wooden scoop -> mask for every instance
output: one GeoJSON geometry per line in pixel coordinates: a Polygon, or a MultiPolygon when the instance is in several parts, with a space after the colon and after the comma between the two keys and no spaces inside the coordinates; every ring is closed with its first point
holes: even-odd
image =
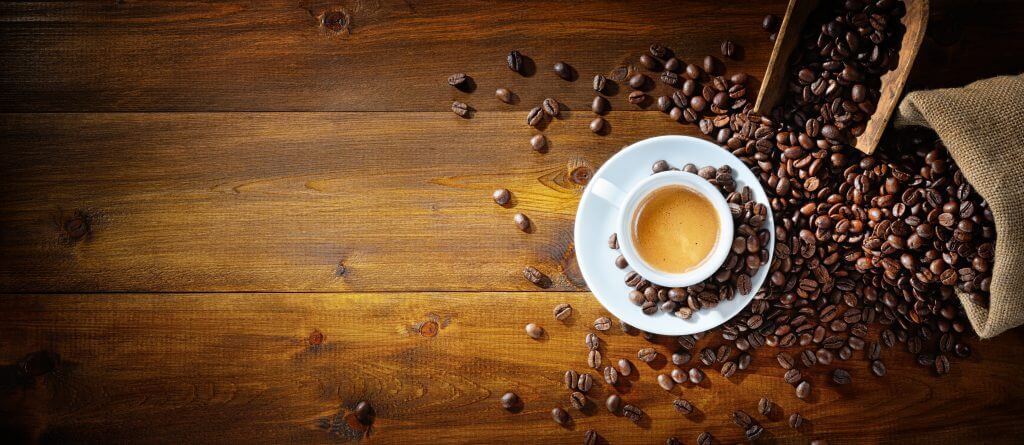
{"type": "MultiPolygon", "coordinates": [[[[882,135],[898,102],[924,36],[929,15],[929,0],[904,0],[906,13],[902,20],[906,30],[903,36],[899,53],[899,63],[896,69],[888,72],[881,77],[881,90],[875,112],[868,121],[864,132],[855,141],[856,148],[865,153],[870,154],[875,150],[882,135]]],[[[801,30],[810,14],[818,5],[818,0],[790,0],[758,95],[755,110],[767,116],[787,90],[787,74],[790,55],[799,43],[801,30]]]]}

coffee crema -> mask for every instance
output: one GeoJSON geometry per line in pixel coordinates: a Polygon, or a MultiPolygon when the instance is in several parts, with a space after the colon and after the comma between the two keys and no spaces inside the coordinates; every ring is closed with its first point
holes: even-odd
{"type": "Polygon", "coordinates": [[[649,266],[661,272],[674,274],[687,272],[700,266],[710,255],[716,244],[720,230],[718,216],[711,202],[701,194],[685,186],[669,185],[655,190],[644,197],[633,214],[631,224],[633,245],[640,258],[649,266]]]}

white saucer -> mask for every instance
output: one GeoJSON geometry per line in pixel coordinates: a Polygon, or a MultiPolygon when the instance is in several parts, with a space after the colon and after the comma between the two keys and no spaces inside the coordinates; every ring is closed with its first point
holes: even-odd
{"type": "MultiPolygon", "coordinates": [[[[619,319],[643,331],[664,335],[685,335],[706,331],[722,324],[740,312],[752,299],[765,280],[769,269],[765,264],[752,278],[751,292],[720,303],[714,308],[697,311],[688,321],[660,311],[654,315],[647,315],[628,300],[629,288],[623,280],[630,268],[621,271],[613,264],[620,252],[608,248],[608,238],[615,230],[617,209],[592,193],[589,185],[584,191],[577,211],[574,233],[577,261],[584,279],[592,292],[601,304],[619,319]]],[[[626,147],[606,161],[591,180],[590,185],[602,177],[626,190],[650,175],[652,163],[664,159],[671,167],[681,168],[689,162],[699,167],[728,165],[732,168],[738,189],[749,185],[757,202],[768,205],[767,228],[771,236],[769,243],[769,264],[774,253],[775,233],[771,209],[767,196],[754,174],[736,157],[724,149],[710,142],[692,137],[672,135],[650,138],[626,147]]]]}

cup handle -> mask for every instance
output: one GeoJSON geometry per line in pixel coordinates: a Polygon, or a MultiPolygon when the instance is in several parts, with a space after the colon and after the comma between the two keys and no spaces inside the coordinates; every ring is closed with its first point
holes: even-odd
{"type": "Polygon", "coordinates": [[[620,209],[624,203],[626,196],[625,192],[617,186],[604,178],[599,178],[591,184],[593,194],[601,198],[616,208],[620,209]]]}

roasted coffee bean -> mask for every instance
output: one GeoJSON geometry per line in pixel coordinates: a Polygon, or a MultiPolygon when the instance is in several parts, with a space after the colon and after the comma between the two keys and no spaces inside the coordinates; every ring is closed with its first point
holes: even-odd
{"type": "Polygon", "coordinates": [[[530,230],[531,223],[528,217],[521,213],[516,213],[514,216],[514,222],[517,227],[524,232],[530,230]]]}
{"type": "Polygon", "coordinates": [[[810,396],[811,388],[810,382],[805,381],[801,381],[796,387],[796,396],[801,399],[806,399],[810,396]]]}
{"type": "Polygon", "coordinates": [[[638,423],[643,418],[644,414],[642,410],[634,405],[626,404],[622,408],[623,415],[634,423],[638,423]]]}
{"type": "Polygon", "coordinates": [[[628,265],[628,263],[626,259],[625,259],[623,255],[619,255],[616,259],[615,263],[617,268],[621,269],[625,269],[628,265]]]}
{"type": "Polygon", "coordinates": [[[791,369],[795,366],[795,361],[792,356],[785,352],[779,352],[776,357],[779,364],[783,369],[791,369]]]}
{"type": "Polygon", "coordinates": [[[649,363],[653,361],[657,358],[658,354],[654,348],[643,348],[638,351],[637,358],[642,361],[649,363]]]}
{"type": "Polygon", "coordinates": [[[697,438],[697,445],[711,445],[713,441],[713,437],[710,433],[705,431],[700,433],[697,438]]]}
{"type": "Polygon", "coordinates": [[[593,384],[593,377],[588,373],[580,374],[577,380],[577,389],[582,392],[587,393],[592,388],[593,384]]]}
{"type": "Polygon", "coordinates": [[[605,98],[601,96],[596,96],[592,103],[592,110],[595,114],[602,115],[606,114],[610,109],[610,105],[609,101],[605,98]]]}
{"type": "Polygon", "coordinates": [[[546,98],[542,103],[542,108],[545,114],[554,117],[559,116],[560,112],[560,105],[556,100],[551,98],[546,98]]]}
{"type": "Polygon", "coordinates": [[[448,84],[457,88],[461,88],[465,87],[469,78],[465,73],[456,73],[448,77],[448,84]]]}
{"type": "Polygon", "coordinates": [[[356,416],[356,419],[361,423],[365,425],[371,424],[373,420],[374,416],[374,411],[371,405],[366,401],[364,400],[357,403],[353,411],[356,416]]]}
{"type": "Polygon", "coordinates": [[[703,67],[704,71],[710,75],[718,72],[719,64],[718,60],[714,57],[709,55],[703,59],[703,67]]]}
{"type": "Polygon", "coordinates": [[[834,356],[829,350],[825,349],[820,349],[814,352],[818,363],[827,366],[831,364],[833,360],[834,356]]]}
{"type": "Polygon", "coordinates": [[[737,369],[736,363],[731,361],[726,361],[728,362],[723,363],[720,369],[720,372],[724,378],[731,378],[735,373],[737,369]]]}
{"type": "MultiPolygon", "coordinates": [[[[688,64],[685,68],[684,75],[689,79],[694,80],[698,80],[703,73],[702,69],[696,65],[692,64],[688,64]]],[[[693,93],[687,94],[689,97],[693,93]]]]}
{"type": "Polygon", "coordinates": [[[523,57],[520,52],[513,50],[508,54],[507,59],[507,64],[510,70],[511,70],[520,74],[523,66],[523,57]]]}
{"type": "Polygon", "coordinates": [[[618,372],[623,376],[629,376],[632,371],[632,364],[626,358],[622,358],[617,361],[618,372]]]}
{"type": "Polygon", "coordinates": [[[652,44],[649,49],[650,55],[658,59],[663,60],[668,57],[670,57],[672,53],[671,50],[664,46],[659,44],[652,44]]]}
{"type": "Polygon", "coordinates": [[[606,366],[604,369],[604,379],[609,385],[613,385],[617,384],[618,380],[618,373],[614,367],[610,366],[606,366]]]}
{"type": "Polygon", "coordinates": [[[614,414],[618,412],[621,406],[621,397],[616,394],[612,394],[607,397],[606,402],[606,407],[608,411],[614,414]]]}
{"type": "Polygon", "coordinates": [[[652,173],[660,173],[669,170],[670,166],[666,161],[662,160],[658,160],[652,164],[652,173]]]}
{"type": "Polygon", "coordinates": [[[791,428],[796,429],[800,428],[803,423],[803,417],[798,413],[792,413],[789,417],[788,423],[791,428]]]}
{"type": "Polygon", "coordinates": [[[509,203],[511,198],[511,194],[509,190],[502,188],[494,191],[492,197],[495,203],[501,206],[505,206],[509,203]]]}
{"type": "Polygon", "coordinates": [[[544,333],[544,329],[534,323],[530,323],[525,326],[525,331],[529,337],[535,339],[539,339],[543,337],[544,333]]]}
{"type": "Polygon", "coordinates": [[[572,370],[567,370],[564,375],[564,383],[569,391],[577,390],[580,376],[576,371],[572,370]]]}
{"type": "Polygon", "coordinates": [[[759,401],[758,406],[758,410],[760,414],[767,417],[771,414],[773,404],[771,400],[767,397],[762,397],[759,401]]]}
{"type": "Polygon", "coordinates": [[[778,17],[771,14],[767,14],[762,21],[762,28],[766,31],[775,31],[778,26],[778,17]]]}
{"type": "Polygon", "coordinates": [[[678,412],[685,416],[690,414],[693,412],[693,408],[692,404],[688,401],[684,399],[676,399],[673,403],[673,405],[677,412],[678,412]]]}
{"type": "Polygon", "coordinates": [[[811,367],[817,363],[817,357],[814,351],[808,349],[803,351],[800,356],[803,364],[807,367],[811,367]]]}
{"type": "Polygon", "coordinates": [[[520,399],[517,394],[511,392],[507,392],[502,396],[501,401],[501,405],[504,409],[509,410],[513,410],[517,408],[520,404],[520,399]]]}
{"type": "Polygon", "coordinates": [[[754,424],[745,430],[744,434],[748,441],[754,442],[762,435],[764,431],[762,426],[758,424],[754,424]]]}
{"type": "Polygon", "coordinates": [[[688,377],[687,373],[678,368],[674,369],[670,372],[670,376],[675,383],[680,384],[684,383],[688,381],[688,377]]]}
{"type": "Polygon", "coordinates": [[[606,91],[608,81],[606,77],[599,74],[594,76],[593,83],[593,90],[598,93],[602,93],[606,91]]]}
{"type": "Polygon", "coordinates": [[[672,71],[665,71],[661,73],[660,78],[661,82],[667,85],[674,86],[678,85],[679,79],[679,75],[672,71]]]}
{"type": "Polygon", "coordinates": [[[591,368],[595,369],[599,369],[602,362],[602,358],[601,353],[597,350],[590,350],[588,354],[588,364],[591,368]]]}
{"type": "Polygon", "coordinates": [[[595,330],[602,331],[606,331],[610,329],[612,324],[611,320],[607,317],[599,317],[594,321],[593,325],[595,330]]]}
{"type": "Polygon", "coordinates": [[[585,343],[589,350],[596,350],[600,348],[601,342],[599,338],[596,334],[592,333],[588,333],[585,337],[585,343]]]}
{"type": "Polygon", "coordinates": [[[734,423],[741,428],[745,429],[754,424],[754,421],[748,414],[741,410],[737,410],[732,413],[731,417],[734,423]]]}
{"type": "Polygon", "coordinates": [[[833,371],[832,375],[832,379],[836,384],[841,385],[845,385],[851,383],[851,376],[849,372],[840,368],[838,368],[833,371]]]}
{"type": "Polygon", "coordinates": [[[550,284],[550,279],[544,274],[532,266],[528,266],[523,269],[523,274],[526,279],[535,285],[542,287],[548,287],[550,284]]]}
{"type": "Polygon", "coordinates": [[[683,365],[689,362],[691,358],[691,354],[685,351],[674,352],[671,358],[673,364],[679,366],[683,365]]]}
{"type": "Polygon", "coordinates": [[[802,374],[798,369],[794,368],[786,371],[784,375],[784,381],[790,384],[794,385],[798,383],[802,380],[802,374]]]}
{"type": "Polygon", "coordinates": [[[451,106],[453,112],[461,117],[469,117],[471,113],[471,108],[467,104],[458,101],[454,101],[451,106]]]}
{"type": "Polygon", "coordinates": [[[881,360],[875,360],[871,362],[870,368],[872,373],[879,377],[885,376],[886,372],[886,368],[884,364],[881,360]]]}
{"type": "Polygon", "coordinates": [[[637,73],[630,77],[628,83],[631,88],[635,90],[639,90],[644,89],[647,85],[648,81],[648,77],[641,73],[637,73]]]}
{"type": "Polygon", "coordinates": [[[665,62],[664,66],[665,70],[670,71],[674,73],[678,73],[682,68],[682,64],[679,59],[674,57],[669,57],[665,62]]]}
{"type": "Polygon", "coordinates": [[[648,54],[644,54],[639,57],[640,64],[650,71],[659,71],[662,67],[662,62],[656,58],[648,54]]]}
{"type": "Polygon", "coordinates": [[[596,431],[592,429],[588,429],[584,434],[584,445],[597,445],[600,439],[599,435],[596,431]]]}
{"type": "Polygon", "coordinates": [[[729,40],[724,40],[721,44],[720,48],[722,55],[731,58],[735,56],[736,50],[736,45],[733,41],[729,40]]]}
{"type": "Polygon", "coordinates": [[[699,357],[701,362],[706,366],[709,366],[716,361],[716,355],[714,350],[710,348],[705,348],[700,351],[699,357]]]}
{"type": "Polygon", "coordinates": [[[588,405],[588,400],[584,394],[578,391],[570,394],[570,405],[579,410],[581,410],[588,405]]]}
{"type": "Polygon", "coordinates": [[[740,370],[746,370],[750,365],[752,361],[752,356],[746,352],[740,354],[737,363],[737,368],[740,370]]]}
{"type": "Polygon", "coordinates": [[[606,122],[603,118],[597,116],[590,124],[590,128],[592,132],[596,133],[600,133],[604,130],[606,122]]]}
{"type": "MultiPolygon", "coordinates": [[[[560,303],[554,307],[553,312],[554,317],[559,321],[563,321],[567,319],[572,316],[573,312],[572,306],[568,303],[560,303]]],[[[589,344],[590,340],[589,336],[593,334],[588,334],[587,339],[587,343],[589,344]]]]}
{"type": "Polygon", "coordinates": [[[610,249],[616,250],[620,247],[619,246],[617,239],[617,234],[613,233],[609,236],[608,243],[608,245],[610,249]]]}
{"type": "Polygon", "coordinates": [[[567,64],[563,62],[558,62],[553,65],[553,72],[561,78],[565,80],[572,80],[572,75],[573,71],[571,67],[567,64]]]}
{"type": "Polygon", "coordinates": [[[658,374],[657,379],[656,377],[658,383],[661,388],[667,391],[671,391],[674,387],[675,383],[669,375],[665,374],[658,374]]]}
{"type": "Polygon", "coordinates": [[[642,103],[647,99],[647,95],[641,91],[633,91],[629,93],[629,94],[627,99],[629,103],[633,104],[638,105],[642,103]]]}
{"type": "Polygon", "coordinates": [[[670,97],[666,96],[659,96],[656,101],[659,110],[665,113],[669,113],[674,107],[674,105],[670,97]]]}
{"type": "Polygon", "coordinates": [[[935,364],[934,364],[936,371],[939,375],[944,375],[949,373],[950,369],[950,363],[948,359],[945,355],[938,355],[935,360],[935,364]]]}
{"type": "Polygon", "coordinates": [[[498,88],[495,92],[495,97],[502,102],[507,104],[511,104],[514,100],[514,96],[510,89],[504,88],[498,88]]]}
{"type": "Polygon", "coordinates": [[[700,369],[696,368],[691,368],[688,373],[690,382],[698,386],[705,378],[705,374],[700,369]]]}
{"type": "Polygon", "coordinates": [[[533,107],[528,113],[526,120],[527,124],[533,127],[537,127],[544,122],[544,113],[541,107],[533,107]]]}
{"type": "Polygon", "coordinates": [[[547,140],[544,135],[538,134],[531,138],[531,146],[534,150],[538,152],[542,152],[546,148],[547,144],[547,140]]]}
{"type": "Polygon", "coordinates": [[[557,424],[561,425],[565,425],[569,423],[571,419],[567,411],[559,407],[555,407],[557,408],[552,409],[551,414],[552,418],[557,424]]]}

